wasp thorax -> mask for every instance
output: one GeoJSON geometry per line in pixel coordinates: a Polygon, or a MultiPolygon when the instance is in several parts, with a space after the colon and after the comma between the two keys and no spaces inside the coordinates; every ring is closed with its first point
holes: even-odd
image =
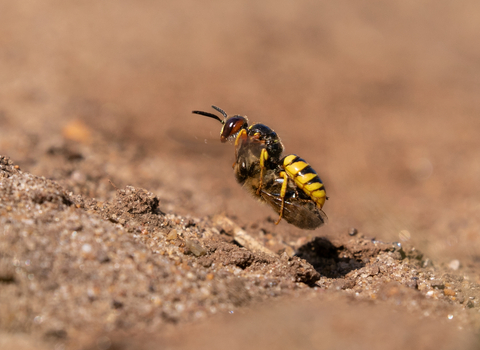
{"type": "Polygon", "coordinates": [[[220,138],[222,143],[226,142],[226,141],[234,136],[242,129],[246,129],[248,126],[248,122],[246,118],[245,117],[236,115],[227,119],[221,131],[220,138]]]}
{"type": "Polygon", "coordinates": [[[265,143],[266,148],[269,155],[271,157],[278,160],[280,158],[283,151],[283,146],[278,136],[272,129],[267,126],[263,124],[254,124],[250,127],[248,132],[249,136],[253,137],[265,143]]]}

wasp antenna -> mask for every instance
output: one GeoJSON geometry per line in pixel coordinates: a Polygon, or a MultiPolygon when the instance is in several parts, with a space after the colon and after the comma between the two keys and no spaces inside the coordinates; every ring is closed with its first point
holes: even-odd
{"type": "Polygon", "coordinates": [[[219,121],[223,124],[226,122],[219,117],[218,116],[211,113],[200,111],[192,111],[192,113],[201,115],[215,119],[219,121]]]}
{"type": "Polygon", "coordinates": [[[225,118],[226,120],[228,117],[228,116],[226,112],[220,108],[216,106],[212,105],[212,109],[213,108],[222,114],[225,118]]]}

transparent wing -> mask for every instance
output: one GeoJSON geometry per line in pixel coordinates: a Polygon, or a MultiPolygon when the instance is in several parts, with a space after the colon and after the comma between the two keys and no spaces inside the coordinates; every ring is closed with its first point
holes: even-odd
{"type": "MultiPolygon", "coordinates": [[[[302,199],[297,197],[292,197],[288,198],[285,198],[283,217],[287,222],[303,229],[315,229],[326,223],[328,219],[325,213],[317,207],[315,203],[311,200],[302,199]]],[[[281,204],[282,200],[279,194],[275,193],[269,193],[262,190],[260,196],[280,215],[281,204]]]]}

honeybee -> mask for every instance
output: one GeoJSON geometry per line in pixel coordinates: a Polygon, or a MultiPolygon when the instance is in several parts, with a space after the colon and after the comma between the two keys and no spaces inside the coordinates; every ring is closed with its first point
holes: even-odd
{"type": "Polygon", "coordinates": [[[276,225],[283,218],[289,223],[303,229],[314,229],[327,222],[327,215],[321,210],[327,197],[323,183],[311,166],[302,159],[295,155],[289,155],[282,158],[284,147],[279,137],[272,129],[265,125],[257,123],[249,126],[247,117],[236,115],[230,117],[219,107],[211,106],[223,115],[223,119],[211,113],[199,111],[192,112],[221,121],[223,126],[219,136],[222,143],[235,139],[235,162],[233,166],[236,180],[256,198],[270,205],[279,215],[276,225]]]}

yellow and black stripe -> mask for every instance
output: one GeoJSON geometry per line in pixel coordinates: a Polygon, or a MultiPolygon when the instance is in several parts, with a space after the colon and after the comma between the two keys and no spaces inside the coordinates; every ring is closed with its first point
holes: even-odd
{"type": "Polygon", "coordinates": [[[323,183],[313,168],[304,160],[296,155],[292,154],[283,158],[283,167],[287,175],[294,181],[296,185],[304,191],[317,205],[321,209],[325,203],[326,197],[326,192],[323,183]]]}

